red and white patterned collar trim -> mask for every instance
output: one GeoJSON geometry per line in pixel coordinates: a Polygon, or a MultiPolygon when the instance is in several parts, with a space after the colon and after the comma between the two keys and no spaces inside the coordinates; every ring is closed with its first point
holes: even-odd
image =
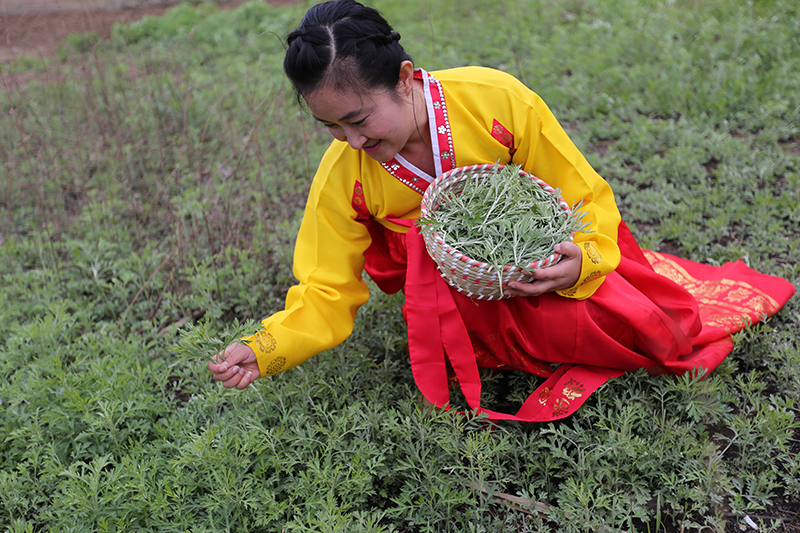
{"type": "MultiPolygon", "coordinates": [[[[419,67],[414,74],[415,79],[422,79],[424,89],[436,175],[440,175],[456,167],[452,135],[447,108],[441,82],[419,67]]],[[[422,194],[435,177],[417,168],[398,154],[390,161],[381,163],[390,174],[412,189],[422,194]]]]}

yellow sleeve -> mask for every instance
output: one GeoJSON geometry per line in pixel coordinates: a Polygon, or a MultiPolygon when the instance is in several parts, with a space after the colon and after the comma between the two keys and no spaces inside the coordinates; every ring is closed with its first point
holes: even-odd
{"type": "Polygon", "coordinates": [[[262,321],[263,328],[258,334],[245,339],[256,354],[261,376],[267,376],[293,368],[315,355],[341,343],[351,334],[357,310],[368,299],[369,291],[362,278],[365,251],[371,241],[366,226],[355,220],[356,213],[351,204],[355,177],[359,175],[358,161],[342,151],[338,143],[334,143],[323,158],[312,185],[295,246],[294,261],[294,274],[299,283],[288,290],[285,309],[262,321]]]}
{"type": "Polygon", "coordinates": [[[613,271],[619,264],[621,256],[617,242],[617,232],[621,219],[611,187],[590,165],[568,136],[545,103],[538,95],[531,93],[531,102],[527,109],[527,124],[513,159],[524,162],[525,169],[554,187],[560,189],[565,200],[572,206],[583,200],[582,210],[587,213],[583,221],[590,222],[589,231],[576,233],[574,241],[582,250],[582,271],[578,282],[574,287],[557,292],[563,296],[584,299],[590,297],[604,281],[605,275],[613,271]]]}
{"type": "Polygon", "coordinates": [[[621,219],[611,187],[590,165],[565,132],[543,100],[513,76],[493,69],[478,67],[465,67],[433,73],[442,80],[447,98],[448,110],[452,118],[455,150],[459,166],[483,163],[514,163],[561,191],[565,200],[571,205],[583,200],[584,220],[590,224],[591,233],[577,233],[574,240],[582,249],[582,272],[576,286],[557,292],[563,296],[581,299],[589,298],[604,281],[606,275],[619,265],[620,253],[617,243],[617,232],[621,219]]]}

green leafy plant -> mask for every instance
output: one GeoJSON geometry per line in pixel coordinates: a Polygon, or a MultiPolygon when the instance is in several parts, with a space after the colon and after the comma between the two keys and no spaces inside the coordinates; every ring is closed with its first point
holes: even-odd
{"type": "Polygon", "coordinates": [[[224,349],[235,342],[248,343],[242,338],[256,334],[262,327],[261,322],[249,319],[241,323],[236,319],[231,323],[223,326],[221,331],[215,331],[214,323],[208,316],[196,323],[188,325],[180,330],[180,338],[174,347],[174,351],[180,360],[185,362],[196,363],[205,359],[213,359],[219,355],[220,359],[224,361],[224,349]]]}
{"type": "MultiPolygon", "coordinates": [[[[800,299],[795,298],[767,322],[734,335],[734,350],[711,375],[679,377],[633,372],[608,382],[567,420],[544,424],[488,424],[478,416],[423,409],[407,360],[402,294],[382,295],[370,281],[371,297],[357,315],[353,335],[343,344],[241,392],[223,388],[208,375],[205,361],[247,331],[247,323],[279,309],[291,279],[292,248],[311,176],[331,137],[299,110],[281,72],[282,36],[299,23],[305,3],[278,7],[254,1],[229,11],[184,5],[168,15],[116,28],[111,43],[53,58],[23,58],[0,65],[5,82],[0,101],[0,420],[0,531],[210,531],[375,532],[738,531],[750,517],[762,531],[791,531],[800,495],[800,299]]],[[[647,1],[534,3],[375,0],[420,66],[432,70],[464,64],[492,65],[517,75],[546,100],[592,165],[611,183],[624,218],[642,245],[712,264],[742,259],[761,271],[800,281],[800,54],[798,2],[647,1]]],[[[482,395],[486,407],[512,412],[542,380],[513,370],[485,377],[482,395]]],[[[453,411],[468,409],[454,391],[453,411]]]]}

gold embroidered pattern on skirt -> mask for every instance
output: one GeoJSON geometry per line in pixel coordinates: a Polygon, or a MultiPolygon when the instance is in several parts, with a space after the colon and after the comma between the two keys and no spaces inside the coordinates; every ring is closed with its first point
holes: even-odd
{"type": "Polygon", "coordinates": [[[677,263],[660,253],[648,250],[643,250],[644,255],[657,273],[675,282],[692,294],[698,302],[702,323],[709,326],[721,328],[730,334],[741,329],[743,325],[752,323],[752,314],[759,316],[776,313],[780,306],[771,296],[743,281],[724,279],[704,281],[695,278],[677,263]]]}
{"type": "Polygon", "coordinates": [[[572,401],[579,397],[583,396],[583,393],[586,391],[585,386],[576,380],[570,379],[566,384],[562,392],[563,395],[571,401],[572,401]]]}
{"type": "Polygon", "coordinates": [[[547,402],[551,394],[552,390],[550,387],[544,387],[539,394],[539,400],[540,404],[545,405],[547,402]]]}
{"type": "Polygon", "coordinates": [[[554,402],[553,413],[554,416],[562,416],[568,412],[570,403],[567,399],[563,398],[559,398],[554,402]]]}

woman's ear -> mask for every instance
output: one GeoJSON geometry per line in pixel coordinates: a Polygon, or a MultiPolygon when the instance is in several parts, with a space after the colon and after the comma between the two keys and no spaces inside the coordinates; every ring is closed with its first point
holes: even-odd
{"type": "Polygon", "coordinates": [[[399,94],[406,96],[410,95],[413,89],[414,71],[414,67],[411,61],[406,60],[401,62],[397,89],[399,94]]]}

